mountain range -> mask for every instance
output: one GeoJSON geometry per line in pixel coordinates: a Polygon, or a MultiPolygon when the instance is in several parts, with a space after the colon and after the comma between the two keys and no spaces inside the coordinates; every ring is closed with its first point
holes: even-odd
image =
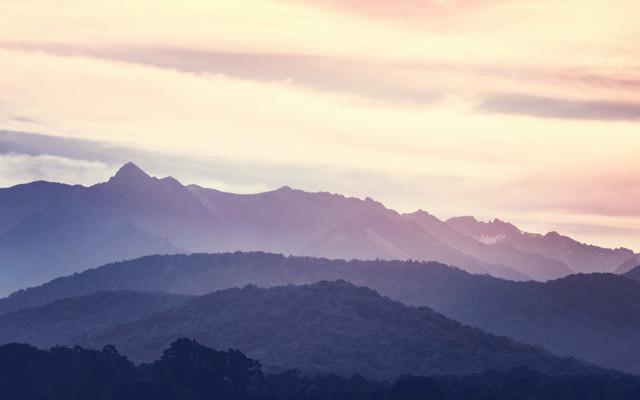
{"type": "Polygon", "coordinates": [[[631,264],[639,257],[629,249],[607,249],[583,244],[556,233],[539,235],[522,232],[513,225],[496,220],[489,223],[480,222],[469,216],[443,221],[424,211],[401,214],[369,198],[363,200],[325,192],[311,193],[285,187],[269,192],[246,195],[227,193],[194,185],[184,185],[170,177],[160,179],[150,176],[132,163],[128,163],[106,182],[87,187],[46,182],[36,182],[0,189],[0,262],[3,278],[0,284],[0,295],[45,282],[53,278],[110,262],[154,254],[170,254],[196,252],[257,251],[347,259],[391,259],[435,261],[456,266],[474,274],[485,274],[512,280],[545,280],[559,278],[575,272],[612,272],[631,264]]]}
{"type": "Polygon", "coordinates": [[[61,299],[115,290],[152,291],[185,295],[203,295],[215,291],[252,284],[267,287],[291,284],[300,285],[324,281],[344,280],[359,286],[366,286],[394,300],[413,306],[424,306],[464,324],[498,335],[507,336],[526,344],[542,346],[560,356],[572,356],[592,363],[633,373],[640,372],[640,281],[609,273],[578,274],[546,282],[516,282],[484,275],[469,274],[463,270],[432,262],[402,261],[347,261],[318,258],[285,256],[272,253],[235,253],[150,256],[131,261],[115,263],[51,281],[41,286],[19,291],[0,301],[0,314],[7,315],[29,307],[43,306],[61,299]]]}
{"type": "Polygon", "coordinates": [[[249,286],[224,290],[189,299],[168,294],[127,292],[101,292],[82,297],[68,298],[45,305],[8,313],[0,317],[0,338],[3,342],[26,341],[46,347],[58,344],[77,344],[97,348],[114,345],[129,358],[135,361],[151,361],[159,357],[168,344],[181,337],[192,338],[205,345],[221,348],[234,348],[260,360],[273,370],[298,369],[306,373],[333,373],[348,376],[358,373],[368,377],[393,379],[405,374],[462,375],[492,369],[505,371],[521,366],[549,374],[584,373],[591,368],[573,359],[557,357],[540,348],[519,344],[505,337],[498,337],[463,325],[424,307],[411,307],[384,297],[368,288],[358,287],[344,281],[330,282],[323,281],[311,285],[271,287],[267,289],[249,286]]]}
{"type": "Polygon", "coordinates": [[[472,237],[483,243],[505,245],[526,252],[539,254],[545,257],[560,261],[576,272],[616,272],[623,273],[626,264],[638,263],[637,255],[630,250],[622,248],[608,249],[590,245],[586,245],[554,231],[543,235],[523,232],[513,225],[497,219],[491,222],[481,222],[472,217],[460,217],[447,220],[448,225],[459,232],[467,236],[472,237]]]}

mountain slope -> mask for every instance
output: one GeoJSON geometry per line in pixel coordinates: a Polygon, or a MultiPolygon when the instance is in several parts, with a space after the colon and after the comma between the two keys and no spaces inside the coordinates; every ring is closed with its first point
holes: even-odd
{"type": "MultiPolygon", "coordinates": [[[[515,338],[521,342],[540,345],[560,355],[573,355],[597,364],[634,373],[640,373],[640,339],[640,284],[631,280],[611,274],[589,274],[585,275],[574,275],[554,281],[543,283],[531,282],[522,284],[505,282],[491,287],[476,286],[465,295],[461,289],[440,298],[437,310],[453,318],[486,331],[515,338]]],[[[411,301],[429,303],[428,297],[418,293],[411,301]]]]}
{"type": "Polygon", "coordinates": [[[156,237],[145,232],[128,222],[126,222],[105,235],[97,242],[92,244],[92,246],[84,251],[86,254],[82,259],[88,261],[87,265],[103,265],[111,261],[116,257],[120,260],[124,260],[136,258],[143,255],[160,254],[172,254],[185,253],[186,251],[176,247],[169,240],[156,237]]]}
{"type": "Polygon", "coordinates": [[[224,228],[225,234],[220,239],[219,248],[229,250],[262,250],[292,254],[298,253],[303,248],[322,234],[355,215],[368,210],[387,211],[383,205],[368,198],[364,200],[325,192],[311,193],[285,187],[272,191],[262,193],[243,195],[222,192],[217,190],[204,188],[191,184],[188,188],[217,219],[224,228]]]}
{"type": "Polygon", "coordinates": [[[13,291],[17,287],[30,286],[89,267],[101,265],[113,260],[122,260],[152,254],[174,254],[181,251],[166,240],[157,238],[127,223],[112,229],[98,224],[80,208],[69,202],[62,202],[53,204],[24,219],[0,236],[0,266],[1,270],[0,293],[13,291]]]}
{"type": "Polygon", "coordinates": [[[173,245],[169,237],[183,238],[187,237],[207,238],[206,232],[212,224],[206,211],[177,180],[151,178],[133,164],[127,164],[108,182],[90,187],[71,186],[38,182],[6,189],[0,193],[0,205],[9,204],[8,210],[17,222],[6,229],[0,236],[0,266],[1,270],[0,293],[8,293],[21,287],[26,287],[44,282],[55,277],[113,261],[153,254],[169,254],[184,251],[173,245]]]}
{"type": "Polygon", "coordinates": [[[576,272],[612,272],[622,263],[635,256],[632,250],[623,248],[611,249],[584,244],[555,232],[550,232],[544,235],[534,234],[523,232],[513,225],[496,219],[490,222],[481,222],[472,217],[457,217],[447,220],[448,224],[460,233],[484,243],[498,244],[506,244],[525,252],[533,253],[562,262],[576,272]]]}
{"type": "Polygon", "coordinates": [[[424,260],[437,260],[443,263],[456,266],[470,272],[480,274],[489,274],[499,277],[516,280],[528,280],[527,276],[509,268],[490,265],[468,256],[446,245],[428,233],[415,222],[402,220],[399,214],[388,210],[367,210],[347,220],[322,236],[302,251],[305,255],[344,259],[391,259],[405,260],[409,259],[424,260]]]}
{"type": "Polygon", "coordinates": [[[452,219],[445,223],[425,213],[400,214],[371,199],[357,199],[329,193],[310,193],[285,187],[265,193],[238,195],[192,185],[186,187],[172,177],[154,178],[132,163],[127,163],[107,182],[87,187],[37,182],[0,190],[0,271],[7,271],[0,287],[0,295],[44,281],[58,275],[82,270],[99,264],[153,253],[245,251],[258,250],[291,254],[365,259],[394,258],[436,261],[458,266],[472,273],[482,273],[513,280],[548,280],[568,275],[573,271],[610,271],[635,255],[631,251],[622,249],[612,250],[582,245],[568,238],[525,234],[506,223],[483,224],[473,220],[452,219]]]}
{"type": "Polygon", "coordinates": [[[85,189],[84,187],[77,185],[73,186],[64,184],[41,181],[37,181],[31,183],[18,185],[8,188],[0,188],[0,235],[14,225],[33,214],[65,199],[71,197],[85,189]]]}
{"type": "MultiPolygon", "coordinates": [[[[522,251],[509,244],[501,243],[486,243],[458,232],[445,222],[422,210],[402,216],[406,219],[416,222],[427,232],[449,246],[485,262],[491,264],[508,266],[536,280],[545,280],[559,278],[570,274],[574,271],[563,263],[546,257],[540,254],[522,251]]],[[[501,276],[493,273],[491,275],[499,277],[501,276]]]]}
{"type": "Polygon", "coordinates": [[[625,274],[630,271],[634,269],[635,267],[640,266],[640,257],[631,257],[616,268],[614,272],[618,274],[625,274]]]}
{"type": "Polygon", "coordinates": [[[55,203],[43,210],[37,212],[13,226],[0,237],[0,268],[2,268],[2,280],[0,284],[0,289],[5,290],[11,289],[16,286],[46,281],[60,275],[71,273],[78,267],[76,260],[77,250],[89,245],[98,240],[105,233],[101,228],[91,223],[75,208],[64,203],[55,203]]]}
{"type": "Polygon", "coordinates": [[[197,250],[206,247],[208,241],[216,235],[217,221],[208,211],[188,190],[176,180],[170,177],[160,179],[150,176],[131,162],[123,166],[109,181],[92,186],[75,198],[74,202],[88,214],[93,216],[101,225],[115,228],[125,223],[130,223],[155,236],[166,238],[179,247],[189,250],[197,250]]]}
{"type": "Polygon", "coordinates": [[[40,287],[18,292],[0,301],[0,313],[45,303],[61,298],[106,290],[155,290],[172,293],[203,294],[216,290],[253,284],[265,287],[288,284],[304,284],[327,280],[343,279],[358,285],[369,287],[384,295],[407,304],[429,307],[460,322],[477,327],[489,332],[512,337],[521,342],[543,346],[561,355],[569,355],[608,367],[640,374],[640,283],[628,278],[611,274],[576,275],[550,282],[515,282],[479,275],[474,275],[436,263],[388,261],[346,261],[283,256],[264,253],[227,253],[208,255],[203,254],[147,257],[136,260],[113,264],[56,280],[40,287]]]}
{"type": "Polygon", "coordinates": [[[189,296],[174,295],[152,292],[113,291],[114,292],[99,292],[84,296],[64,298],[42,306],[26,308],[0,316],[0,343],[10,343],[15,342],[26,343],[43,348],[47,348],[58,345],[72,345],[80,343],[88,337],[99,333],[118,324],[129,322],[181,305],[188,300],[189,296]]]}
{"type": "Polygon", "coordinates": [[[131,323],[121,325],[90,340],[91,345],[115,344],[124,354],[136,360],[149,361],[160,355],[167,344],[180,337],[191,337],[205,345],[221,348],[236,348],[272,367],[280,369],[298,368],[306,372],[332,372],[345,375],[357,373],[374,377],[393,377],[404,374],[465,374],[492,368],[502,370],[524,365],[530,368],[556,374],[584,369],[578,362],[555,357],[539,349],[522,345],[466,327],[426,308],[409,307],[381,296],[371,290],[341,282],[321,282],[313,285],[277,287],[263,290],[251,285],[242,289],[231,289],[202,296],[174,309],[131,323]]]}
{"type": "Polygon", "coordinates": [[[623,275],[626,277],[640,282],[640,265],[637,266],[626,273],[623,275]]]}

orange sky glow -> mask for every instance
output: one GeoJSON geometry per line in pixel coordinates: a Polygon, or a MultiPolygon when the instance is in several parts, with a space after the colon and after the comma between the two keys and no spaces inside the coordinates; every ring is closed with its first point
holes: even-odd
{"type": "MultiPolygon", "coordinates": [[[[312,191],[324,190],[362,197],[370,196],[399,211],[427,210],[440,217],[472,215],[482,219],[501,218],[533,232],[556,230],[594,244],[640,248],[640,2],[629,0],[298,0],[253,0],[233,1],[177,0],[83,1],[4,0],[0,6],[0,131],[29,133],[130,151],[152,173],[235,192],[254,192],[286,185],[312,191]]],[[[86,151],[45,147],[12,134],[10,140],[0,141],[0,187],[35,179],[91,183],[112,175],[121,159],[86,151]]]]}

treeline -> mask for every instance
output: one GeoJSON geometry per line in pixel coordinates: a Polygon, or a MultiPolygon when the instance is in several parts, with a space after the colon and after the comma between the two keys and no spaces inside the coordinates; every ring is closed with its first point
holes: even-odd
{"type": "Polygon", "coordinates": [[[303,376],[295,371],[268,373],[262,371],[260,363],[235,350],[217,351],[203,346],[190,339],[179,339],[171,344],[160,359],[150,364],[135,365],[110,345],[99,351],[80,348],[59,347],[46,351],[22,344],[0,345],[0,399],[25,400],[210,400],[495,400],[544,400],[548,399],[577,400],[637,400],[640,396],[640,378],[621,374],[611,374],[552,377],[521,368],[506,372],[487,372],[477,375],[458,377],[427,377],[407,376],[392,382],[372,381],[359,376],[348,378],[332,375],[303,376]]]}

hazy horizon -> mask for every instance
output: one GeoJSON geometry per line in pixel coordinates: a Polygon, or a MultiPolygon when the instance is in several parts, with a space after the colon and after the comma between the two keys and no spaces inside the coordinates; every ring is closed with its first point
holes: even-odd
{"type": "MultiPolygon", "coordinates": [[[[51,182],[78,185],[88,187],[108,181],[112,178],[124,167],[131,163],[153,178],[162,178],[171,177],[176,178],[172,174],[160,175],[156,175],[150,172],[142,166],[132,161],[127,161],[126,164],[119,164],[113,169],[107,169],[107,175],[103,178],[96,181],[89,181],[86,179],[93,179],[94,175],[77,175],[58,180],[36,179],[34,181],[42,180],[51,182]],[[68,181],[75,179],[79,181],[68,181]]],[[[484,218],[469,214],[465,214],[464,212],[447,216],[439,215],[424,207],[406,210],[398,209],[383,203],[386,208],[396,211],[402,214],[424,211],[440,219],[445,220],[456,217],[472,217],[481,222],[489,222],[497,220],[509,223],[513,223],[513,221],[506,220],[496,216],[492,217],[484,218]]],[[[246,194],[258,194],[276,190],[286,187],[296,190],[302,190],[309,193],[314,193],[327,192],[326,190],[306,190],[288,185],[284,185],[259,191],[229,192],[227,193],[246,194]]],[[[524,232],[535,234],[544,235],[551,232],[557,232],[563,235],[571,236],[565,232],[555,230],[541,231],[530,231],[516,224],[516,226],[524,232]]],[[[183,186],[196,185],[209,189],[213,189],[220,190],[220,188],[210,187],[192,182],[184,182],[177,179],[183,186]]],[[[363,200],[371,196],[364,196],[360,197],[338,192],[329,192],[333,194],[359,198],[363,200]]],[[[606,244],[586,242],[581,243],[592,245],[601,246],[607,248],[606,244]]],[[[26,182],[18,182],[12,186],[33,182],[30,181],[26,182]]],[[[620,245],[614,245],[609,248],[620,248],[625,247],[620,245]]],[[[637,253],[637,248],[627,247],[631,250],[637,253]]],[[[50,177],[50,172],[42,174],[50,177]]],[[[580,237],[572,237],[572,239],[580,240],[580,237]]],[[[0,185],[0,190],[4,187],[0,185]]],[[[41,168],[46,165],[40,165],[41,168]]],[[[379,200],[374,198],[372,200],[379,200]]]]}

